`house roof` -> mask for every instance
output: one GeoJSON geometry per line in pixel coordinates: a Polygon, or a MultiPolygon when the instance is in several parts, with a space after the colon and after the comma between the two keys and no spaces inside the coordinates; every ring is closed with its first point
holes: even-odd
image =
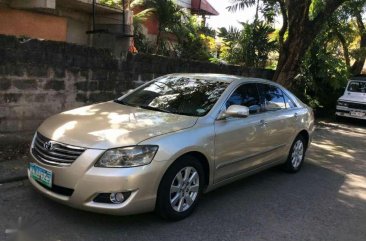
{"type": "Polygon", "coordinates": [[[191,9],[193,13],[195,13],[207,15],[219,15],[219,12],[206,0],[192,0],[191,5],[191,9]]]}

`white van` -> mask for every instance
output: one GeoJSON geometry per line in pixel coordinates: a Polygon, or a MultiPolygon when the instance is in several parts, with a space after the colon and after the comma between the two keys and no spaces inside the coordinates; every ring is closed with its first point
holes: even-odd
{"type": "Polygon", "coordinates": [[[345,90],[344,95],[339,98],[336,108],[336,116],[353,118],[360,119],[366,119],[366,76],[364,77],[355,77],[349,81],[345,90]]]}

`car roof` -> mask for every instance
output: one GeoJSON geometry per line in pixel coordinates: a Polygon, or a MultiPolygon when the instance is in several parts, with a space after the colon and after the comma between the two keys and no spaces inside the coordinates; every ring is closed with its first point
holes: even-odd
{"type": "Polygon", "coordinates": [[[259,78],[247,77],[232,75],[223,74],[207,73],[177,73],[175,74],[171,74],[168,76],[185,77],[203,79],[208,81],[219,82],[233,83],[234,82],[254,82],[252,81],[277,84],[273,82],[268,80],[259,78]]]}
{"type": "Polygon", "coordinates": [[[350,78],[349,82],[350,81],[356,81],[354,80],[359,81],[366,81],[366,76],[357,76],[350,78]]]}

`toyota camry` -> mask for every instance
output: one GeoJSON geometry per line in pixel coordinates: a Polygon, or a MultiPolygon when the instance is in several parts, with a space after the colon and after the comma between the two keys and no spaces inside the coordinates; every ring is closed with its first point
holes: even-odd
{"type": "Polygon", "coordinates": [[[125,215],[155,211],[164,218],[171,220],[183,219],[192,213],[203,194],[223,185],[270,167],[280,165],[288,172],[297,173],[302,167],[306,151],[311,141],[314,128],[313,111],[285,88],[273,82],[261,79],[215,74],[172,74],[152,80],[115,100],[74,109],[53,116],[44,121],[36,132],[31,145],[32,159],[29,164],[28,172],[29,180],[36,189],[51,199],[76,208],[97,212],[116,215],[125,215]]]}

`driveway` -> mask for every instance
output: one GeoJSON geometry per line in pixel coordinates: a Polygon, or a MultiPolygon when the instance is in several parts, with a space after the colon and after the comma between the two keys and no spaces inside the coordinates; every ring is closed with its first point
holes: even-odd
{"type": "Polygon", "coordinates": [[[208,194],[204,195],[198,208],[192,216],[180,222],[170,223],[162,220],[152,213],[126,217],[117,217],[90,213],[73,209],[48,200],[33,190],[28,181],[7,183],[0,186],[0,240],[6,240],[14,229],[20,227],[17,220],[21,217],[21,229],[17,234],[35,235],[37,241],[44,240],[50,241],[97,240],[132,240],[136,241],[173,240],[250,240],[339,240],[366,241],[366,124],[338,124],[327,122],[319,122],[312,145],[307,156],[306,163],[299,174],[286,174],[276,167],[226,186],[208,194]]]}

